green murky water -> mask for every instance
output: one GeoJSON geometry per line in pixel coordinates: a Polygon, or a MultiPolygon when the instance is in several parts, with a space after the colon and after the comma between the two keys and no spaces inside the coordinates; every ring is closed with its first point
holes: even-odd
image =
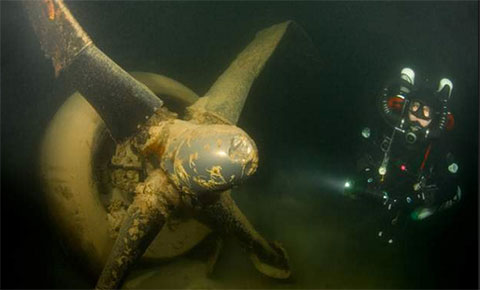
{"type": "MultiPolygon", "coordinates": [[[[267,239],[280,241],[289,253],[293,278],[278,282],[260,274],[234,239],[227,239],[212,276],[206,278],[203,263],[188,256],[155,265],[140,265],[129,277],[124,288],[214,288],[223,289],[276,288],[315,289],[323,288],[474,288],[478,286],[478,2],[370,2],[175,2],[151,1],[85,2],[68,3],[72,12],[100,49],[126,69],[161,73],[180,81],[202,95],[258,30],[291,18],[303,28],[318,52],[315,56],[309,55],[305,47],[295,49],[295,42],[284,46],[269,62],[253,86],[239,125],[255,139],[260,153],[260,167],[255,177],[234,192],[235,201],[252,223],[267,239]],[[345,199],[338,193],[352,160],[358,127],[375,111],[373,101],[388,75],[405,65],[412,65],[420,71],[434,75],[450,75],[455,84],[455,96],[451,106],[457,117],[457,130],[450,141],[457,145],[463,171],[461,180],[465,195],[464,202],[451,211],[420,223],[412,223],[397,242],[390,246],[378,240],[379,208],[373,204],[345,199]]],[[[44,57],[19,3],[2,1],[2,108],[2,288],[92,288],[94,281],[66,250],[67,246],[57,238],[48,219],[38,180],[29,177],[37,174],[35,164],[43,131],[63,99],[53,94],[54,78],[50,63],[44,57]]]]}

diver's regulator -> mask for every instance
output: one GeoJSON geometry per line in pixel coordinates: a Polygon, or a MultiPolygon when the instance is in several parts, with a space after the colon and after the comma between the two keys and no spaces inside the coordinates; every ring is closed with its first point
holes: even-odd
{"type": "Polygon", "coordinates": [[[414,144],[417,139],[417,137],[415,133],[411,131],[410,131],[405,134],[405,136],[406,142],[410,144],[414,144]]]}

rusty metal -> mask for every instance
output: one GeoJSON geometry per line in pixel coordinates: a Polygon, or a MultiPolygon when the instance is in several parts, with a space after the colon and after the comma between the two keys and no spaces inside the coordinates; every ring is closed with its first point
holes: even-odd
{"type": "Polygon", "coordinates": [[[147,87],[136,80],[126,72],[95,46],[91,45],[81,52],[65,71],[68,82],[75,86],[96,110],[102,118],[114,139],[121,142],[127,138],[138,133],[140,128],[157,110],[163,106],[163,102],[152,92],[147,87]]]}
{"type": "Polygon", "coordinates": [[[28,14],[31,23],[39,40],[46,57],[51,58],[55,71],[55,75],[58,76],[62,70],[69,66],[78,54],[84,49],[90,45],[92,45],[92,41],[76,20],[62,1],[44,0],[39,1],[24,1],[22,2],[28,14]]]}
{"type": "Polygon", "coordinates": [[[61,0],[44,0],[42,1],[24,1],[23,3],[46,56],[52,59],[54,69],[57,76],[61,73],[66,75],[66,79],[82,94],[101,116],[112,136],[117,141],[122,141],[138,132],[139,127],[145,123],[164,103],[144,85],[137,81],[94,45],[92,41],[61,0]]]}
{"type": "MultiPolygon", "coordinates": [[[[231,199],[228,189],[240,183],[256,171],[258,164],[258,153],[255,143],[244,131],[233,125],[237,122],[251,86],[282,38],[291,22],[281,23],[259,32],[255,38],[219,78],[204,97],[195,102],[188,111],[193,122],[178,120],[176,115],[161,107],[163,103],[145,86],[138,82],[97,48],[70,13],[62,1],[43,0],[24,3],[45,54],[52,59],[56,75],[65,74],[66,79],[83,95],[99,114],[117,143],[117,151],[110,162],[117,167],[113,183],[127,191],[134,191],[134,198],[118,227],[118,235],[97,284],[98,289],[117,288],[134,263],[140,258],[173,212],[182,207],[205,216],[211,226],[220,232],[232,233],[242,242],[258,270],[271,277],[284,279],[290,276],[288,257],[283,247],[276,243],[270,243],[257,232],[231,199]],[[143,172],[147,177],[143,181],[143,172]]],[[[188,97],[182,102],[190,103],[196,100],[196,94],[183,90],[181,94],[188,97]]],[[[119,209],[122,205],[110,204],[111,208],[119,209]]]]}
{"type": "Polygon", "coordinates": [[[175,191],[172,186],[168,186],[168,182],[167,178],[161,170],[154,170],[145,181],[137,186],[135,199],[127,211],[127,216],[124,220],[117,238],[97,283],[96,289],[117,289],[130,268],[144,253],[147,248],[161,229],[170,213],[171,204],[179,203],[174,201],[179,195],[175,191]]]}
{"type": "Polygon", "coordinates": [[[211,125],[199,125],[180,120],[176,120],[163,126],[162,130],[169,132],[168,137],[161,145],[157,145],[156,148],[163,148],[158,156],[162,168],[177,187],[184,192],[198,194],[204,192],[223,190],[243,182],[256,171],[258,164],[258,153],[255,143],[245,132],[236,126],[215,124],[211,125]]]}

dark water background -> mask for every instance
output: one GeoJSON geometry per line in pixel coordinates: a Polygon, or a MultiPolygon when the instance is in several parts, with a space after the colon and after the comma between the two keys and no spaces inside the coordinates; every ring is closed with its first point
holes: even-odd
{"type": "MultiPolygon", "coordinates": [[[[167,75],[185,84],[201,96],[258,30],[288,19],[294,20],[305,30],[319,54],[312,56],[306,47],[286,43],[276,52],[254,84],[239,124],[257,141],[261,162],[259,170],[242,191],[235,194],[239,205],[255,225],[270,238],[281,239],[292,254],[292,263],[303,288],[478,288],[478,3],[474,1],[382,2],[112,2],[68,2],[72,12],[100,49],[127,70],[150,71],[167,75]],[[429,75],[432,80],[447,76],[453,81],[454,89],[451,110],[456,116],[457,127],[449,139],[455,146],[461,169],[464,198],[459,206],[446,213],[412,226],[404,234],[404,243],[393,248],[380,245],[371,235],[375,227],[375,210],[367,205],[344,201],[337,193],[352,159],[359,127],[374,113],[373,102],[385,80],[404,66],[410,66],[420,75],[429,75]],[[370,282],[360,279],[366,275],[372,276],[370,282]]],[[[2,288],[79,288],[92,286],[75,264],[65,255],[48,222],[36,176],[36,159],[40,139],[48,122],[63,101],[62,97],[52,95],[54,77],[50,61],[45,58],[19,2],[1,2],[1,273],[2,288]]]]}

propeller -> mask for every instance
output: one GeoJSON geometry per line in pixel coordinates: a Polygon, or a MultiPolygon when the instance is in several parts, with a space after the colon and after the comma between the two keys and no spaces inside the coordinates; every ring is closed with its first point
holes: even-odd
{"type": "MultiPolygon", "coordinates": [[[[64,73],[67,79],[87,100],[102,118],[113,138],[120,144],[114,156],[122,159],[122,148],[134,147],[136,152],[144,157],[156,156],[155,168],[149,171],[147,178],[136,185],[134,199],[131,203],[97,285],[97,288],[116,288],[134,263],[141,257],[172,212],[180,203],[180,199],[189,198],[192,206],[205,196],[205,192],[219,193],[220,201],[213,203],[211,218],[230,228],[253,253],[251,259],[260,271],[274,278],[287,278],[290,274],[286,253],[280,245],[268,242],[256,232],[230,198],[230,188],[254,173],[259,162],[255,143],[245,132],[236,126],[253,83],[293,23],[289,21],[274,25],[258,32],[254,39],[236,58],[202,98],[197,99],[195,93],[188,91],[176,92],[163,79],[153,78],[146,84],[151,87],[160,86],[168,94],[186,96],[178,102],[187,106],[185,121],[168,116],[168,110],[160,110],[163,103],[150,89],[136,80],[96,47],[71,14],[61,0],[23,1],[46,56],[52,59],[56,76],[64,73]],[[268,260],[280,266],[280,271],[268,264],[268,260]],[[222,217],[214,213],[222,212],[222,217]]],[[[149,75],[136,73],[138,78],[149,79],[149,75]]]]}

